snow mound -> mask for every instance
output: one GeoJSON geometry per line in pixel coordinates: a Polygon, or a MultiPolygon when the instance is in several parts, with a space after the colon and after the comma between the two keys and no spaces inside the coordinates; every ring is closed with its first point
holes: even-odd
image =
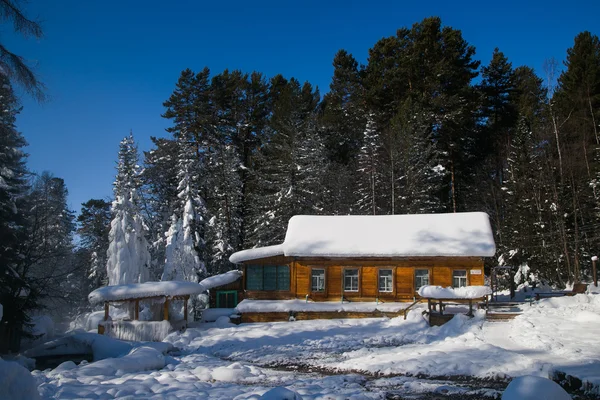
{"type": "Polygon", "coordinates": [[[264,393],[260,398],[262,400],[302,400],[302,397],[297,393],[293,391],[283,387],[276,387],[264,393]]]}
{"type": "Polygon", "coordinates": [[[73,369],[77,368],[77,365],[72,361],[65,361],[59,365],[53,370],[49,373],[49,376],[55,376],[65,371],[73,370],[73,369]]]}
{"type": "Polygon", "coordinates": [[[124,373],[129,373],[148,370],[156,370],[164,368],[165,364],[165,356],[154,348],[147,346],[142,346],[131,350],[128,354],[120,358],[110,358],[102,360],[80,367],[78,373],[82,375],[116,375],[118,370],[124,373]]]}
{"type": "Polygon", "coordinates": [[[426,298],[441,299],[472,299],[481,298],[491,294],[492,292],[490,286],[468,286],[457,288],[427,285],[421,287],[418,291],[419,296],[426,298]]]}
{"type": "MultiPolygon", "coordinates": [[[[82,332],[78,332],[43,344],[26,351],[25,356],[33,358],[44,356],[78,354],[93,354],[93,360],[99,360],[123,356],[132,350],[132,348],[138,347],[143,344],[136,342],[127,342],[111,338],[106,336],[93,333],[82,332]]],[[[173,349],[171,343],[161,342],[145,343],[142,345],[152,347],[158,351],[165,353],[173,349]]]]}
{"type": "Polygon", "coordinates": [[[218,318],[223,316],[228,317],[236,313],[235,308],[209,308],[202,311],[202,317],[201,322],[215,322],[218,318]]]}
{"type": "Polygon", "coordinates": [[[28,370],[16,362],[5,361],[0,358],[0,387],[2,391],[2,398],[14,400],[32,400],[39,399],[40,397],[37,391],[37,384],[34,378],[28,370]]]}
{"type": "Polygon", "coordinates": [[[572,400],[570,395],[559,385],[555,382],[546,378],[535,376],[524,376],[513,379],[507,387],[502,396],[502,400],[538,400],[542,399],[547,400],[572,400]]]}
{"type": "Polygon", "coordinates": [[[581,311],[574,315],[573,320],[577,322],[586,323],[600,323],[600,314],[591,311],[587,311],[583,310],[585,311],[581,311]]]}
{"type": "Polygon", "coordinates": [[[245,366],[238,362],[236,362],[228,366],[215,368],[212,372],[212,378],[217,381],[230,382],[236,382],[252,376],[254,375],[249,367],[245,366]]]}
{"type": "Polygon", "coordinates": [[[88,296],[88,300],[93,304],[109,301],[116,301],[128,299],[132,299],[150,297],[173,296],[179,296],[200,294],[206,290],[203,286],[197,283],[186,281],[164,281],[162,282],[148,282],[137,284],[118,285],[102,287],[91,292],[88,296]]]}

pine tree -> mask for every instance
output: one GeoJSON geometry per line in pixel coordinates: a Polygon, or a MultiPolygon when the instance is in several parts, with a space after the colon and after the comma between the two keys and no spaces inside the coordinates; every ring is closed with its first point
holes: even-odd
{"type": "Polygon", "coordinates": [[[137,147],[132,134],[121,141],[118,158],[117,173],[114,185],[114,191],[115,199],[112,205],[113,218],[109,235],[109,246],[107,254],[107,273],[109,285],[115,285],[144,282],[148,280],[151,263],[147,240],[146,241],[147,228],[143,220],[140,209],[139,191],[141,184],[139,172],[137,147]]]}
{"type": "Polygon", "coordinates": [[[68,208],[67,203],[68,192],[63,179],[55,177],[45,171],[41,176],[37,177],[33,182],[31,190],[26,199],[27,214],[25,226],[27,234],[24,245],[27,250],[17,272],[32,282],[30,286],[38,295],[43,305],[57,311],[72,294],[80,293],[79,278],[82,274],[73,275],[76,271],[77,266],[73,263],[73,236],[75,229],[75,221],[74,212],[68,208]]]}
{"type": "Polygon", "coordinates": [[[111,218],[110,203],[101,199],[91,199],[82,204],[81,211],[77,219],[79,225],[77,232],[80,238],[80,246],[85,252],[86,275],[89,280],[90,289],[92,290],[101,286],[105,286],[108,282],[106,271],[106,258],[109,242],[109,235],[111,218]]]}
{"type": "Polygon", "coordinates": [[[393,214],[423,214],[440,212],[446,210],[438,194],[443,190],[447,175],[445,168],[440,164],[441,156],[435,142],[432,138],[431,127],[428,123],[426,114],[420,106],[408,99],[402,106],[397,116],[392,120],[388,136],[392,136],[392,140],[388,139],[388,154],[392,154],[393,159],[388,168],[391,172],[390,184],[393,184],[391,209],[393,214]]]}
{"type": "MultiPolygon", "coordinates": [[[[25,214],[23,199],[28,190],[28,184],[27,180],[28,172],[25,165],[26,155],[23,149],[26,145],[26,141],[16,129],[16,117],[20,110],[18,103],[8,79],[4,74],[0,74],[0,244],[0,300],[3,305],[3,316],[2,321],[6,323],[8,329],[21,330],[22,325],[28,323],[31,311],[38,306],[35,292],[28,289],[29,285],[26,279],[17,272],[21,263],[26,249],[22,246],[25,239],[25,214]],[[29,296],[21,296],[22,290],[29,290],[29,296]]],[[[11,350],[18,351],[18,343],[10,343],[11,350]]]]}

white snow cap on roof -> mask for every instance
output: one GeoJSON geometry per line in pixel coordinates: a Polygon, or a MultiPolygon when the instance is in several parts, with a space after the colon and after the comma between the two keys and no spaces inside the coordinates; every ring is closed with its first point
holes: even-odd
{"type": "Polygon", "coordinates": [[[414,215],[366,216],[295,216],[290,219],[284,243],[280,245],[246,250],[235,253],[230,257],[230,261],[236,263],[269,256],[279,255],[303,257],[390,257],[435,256],[483,257],[495,255],[495,244],[488,215],[482,212],[414,215]]]}
{"type": "Polygon", "coordinates": [[[135,284],[117,285],[102,287],[91,292],[88,296],[89,301],[93,304],[108,301],[118,301],[127,299],[131,299],[151,297],[192,295],[203,293],[207,290],[234,282],[242,276],[242,272],[237,270],[233,270],[222,274],[209,277],[198,283],[186,281],[171,281],[149,282],[135,284]]]}
{"type": "Polygon", "coordinates": [[[187,281],[163,281],[161,282],[148,282],[136,284],[117,285],[101,287],[91,292],[88,296],[88,300],[93,304],[108,301],[118,301],[128,299],[132,299],[149,297],[172,296],[179,296],[199,294],[207,289],[200,284],[187,281]]]}

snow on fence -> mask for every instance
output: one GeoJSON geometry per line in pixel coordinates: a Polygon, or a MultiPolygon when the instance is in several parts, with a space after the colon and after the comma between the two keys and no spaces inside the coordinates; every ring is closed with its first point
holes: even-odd
{"type": "Polygon", "coordinates": [[[103,321],[99,324],[104,327],[104,335],[122,340],[137,341],[162,341],[173,329],[172,323],[168,321],[133,321],[120,320],[116,321],[103,321]]]}

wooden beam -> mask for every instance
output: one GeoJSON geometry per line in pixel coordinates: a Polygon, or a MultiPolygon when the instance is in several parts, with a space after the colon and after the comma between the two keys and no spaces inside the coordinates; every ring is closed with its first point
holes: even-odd
{"type": "Polygon", "coordinates": [[[163,319],[167,321],[169,320],[169,298],[167,297],[165,297],[164,308],[164,312],[163,319]]]}
{"type": "Polygon", "coordinates": [[[104,307],[104,321],[107,321],[109,317],[109,303],[107,302],[105,302],[104,307]]]}
{"type": "Polygon", "coordinates": [[[184,319],[187,323],[188,319],[188,304],[189,296],[185,296],[184,301],[184,319]]]}
{"type": "Polygon", "coordinates": [[[135,321],[139,320],[139,300],[136,300],[135,302],[134,319],[135,321]]]}

